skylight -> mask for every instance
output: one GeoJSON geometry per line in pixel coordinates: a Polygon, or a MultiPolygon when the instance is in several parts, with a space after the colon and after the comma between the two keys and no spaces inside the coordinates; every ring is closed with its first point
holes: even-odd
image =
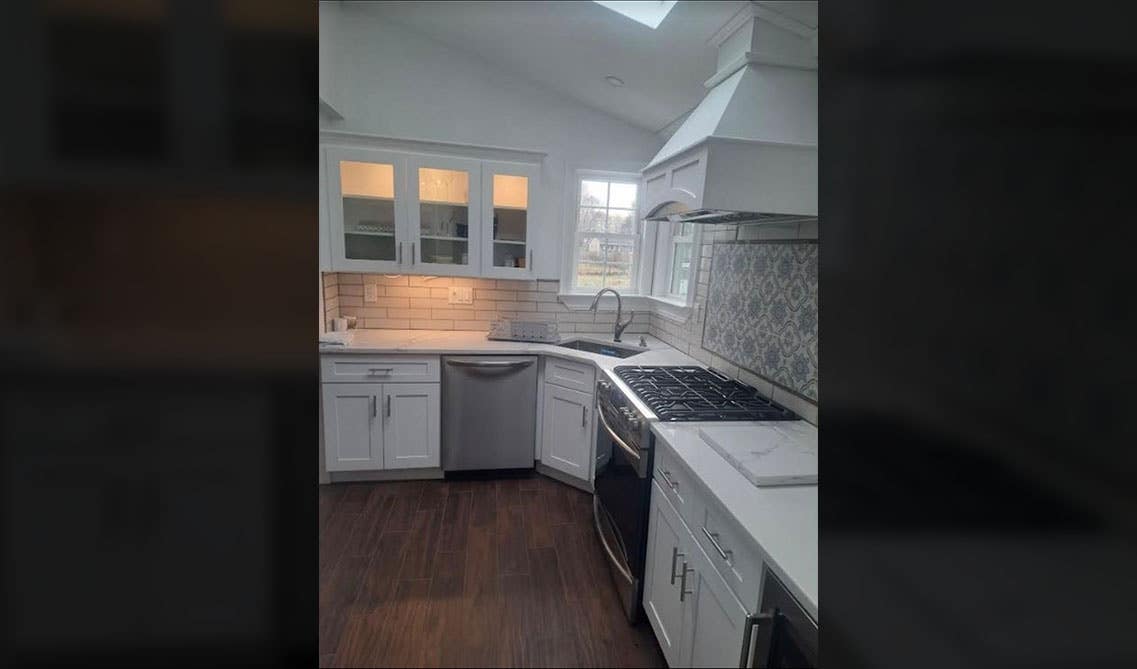
{"type": "Polygon", "coordinates": [[[654,30],[659,26],[677,2],[677,0],[664,1],[654,0],[607,1],[593,0],[598,4],[646,26],[654,30]]]}

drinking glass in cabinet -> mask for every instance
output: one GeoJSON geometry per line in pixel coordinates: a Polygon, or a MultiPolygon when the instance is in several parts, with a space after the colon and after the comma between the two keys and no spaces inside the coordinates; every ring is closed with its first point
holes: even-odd
{"type": "Polygon", "coordinates": [[[418,171],[421,254],[424,262],[440,264],[468,264],[469,173],[462,170],[452,170],[421,167],[418,171]]]}
{"type": "Polygon", "coordinates": [[[350,259],[379,260],[396,260],[395,220],[394,167],[390,164],[349,161],[339,161],[344,227],[345,256],[350,259]]]}
{"type": "Polygon", "coordinates": [[[522,176],[495,174],[493,178],[493,218],[492,229],[493,251],[493,265],[500,267],[524,267],[526,259],[527,231],[528,177],[522,176]]]}

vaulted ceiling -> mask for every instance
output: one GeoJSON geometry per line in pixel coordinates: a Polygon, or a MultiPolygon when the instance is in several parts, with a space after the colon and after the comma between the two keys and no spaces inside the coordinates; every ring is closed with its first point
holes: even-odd
{"type": "MultiPolygon", "coordinates": [[[[389,21],[476,56],[492,64],[534,80],[578,102],[616,116],[636,126],[667,136],[707,92],[702,83],[715,72],[716,48],[707,40],[747,2],[741,0],[692,2],[680,0],[655,30],[593,2],[376,2],[367,7],[389,21]],[[607,76],[619,77],[625,84],[618,88],[605,81],[607,76]]],[[[817,2],[765,2],[760,4],[807,24],[817,25],[817,2]]]]}

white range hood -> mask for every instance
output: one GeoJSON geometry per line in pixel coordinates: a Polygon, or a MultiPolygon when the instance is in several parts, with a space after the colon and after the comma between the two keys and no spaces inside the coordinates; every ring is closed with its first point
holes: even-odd
{"type": "Polygon", "coordinates": [[[817,30],[750,2],[710,39],[719,49],[716,74],[704,84],[710,91],[642,172],[644,181],[643,214],[647,220],[710,223],[749,221],[776,223],[817,219],[817,30]]]}

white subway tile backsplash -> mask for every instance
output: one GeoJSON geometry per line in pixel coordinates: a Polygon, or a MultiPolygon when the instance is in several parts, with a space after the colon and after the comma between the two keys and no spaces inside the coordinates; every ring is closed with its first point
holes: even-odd
{"type": "Polygon", "coordinates": [[[486,331],[490,330],[491,321],[487,320],[454,320],[454,330],[463,330],[486,331]]]}
{"type": "Polygon", "coordinates": [[[386,295],[396,297],[431,297],[430,289],[418,286],[414,287],[391,286],[387,286],[386,291],[386,295]]]}
{"type": "Polygon", "coordinates": [[[431,319],[419,320],[411,319],[409,325],[409,329],[446,330],[454,330],[454,320],[439,320],[431,319]]]}
{"type": "Polygon", "coordinates": [[[474,293],[474,300],[481,300],[512,301],[516,300],[516,291],[496,290],[475,288],[474,293]]]}

